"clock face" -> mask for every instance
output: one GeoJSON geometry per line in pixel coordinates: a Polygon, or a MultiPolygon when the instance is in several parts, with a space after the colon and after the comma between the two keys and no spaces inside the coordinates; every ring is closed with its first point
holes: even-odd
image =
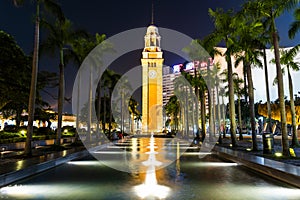
{"type": "Polygon", "coordinates": [[[150,70],[149,73],[149,78],[155,78],[156,76],[156,71],[154,70],[150,70]]]}

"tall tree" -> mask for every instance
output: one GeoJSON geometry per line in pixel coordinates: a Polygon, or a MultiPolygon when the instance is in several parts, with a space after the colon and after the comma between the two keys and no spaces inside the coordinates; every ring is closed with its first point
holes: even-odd
{"type": "Polygon", "coordinates": [[[200,67],[200,63],[204,62],[208,60],[209,56],[206,50],[201,46],[202,41],[198,40],[192,40],[190,44],[187,47],[183,48],[183,51],[188,54],[189,57],[192,61],[194,65],[194,75],[189,77],[190,84],[194,87],[195,94],[197,98],[197,103],[195,107],[196,107],[195,113],[196,123],[196,129],[198,132],[199,124],[198,125],[199,118],[199,87],[201,87],[200,83],[201,84],[202,84],[199,77],[201,76],[200,67]]]}
{"type": "Polygon", "coordinates": [[[226,123],[226,113],[225,109],[224,98],[226,95],[225,89],[226,88],[222,87],[220,89],[219,95],[221,96],[222,102],[221,113],[221,117],[222,121],[221,126],[223,133],[223,138],[226,138],[226,133],[225,129],[226,123]]]}
{"type": "MultiPolygon", "coordinates": [[[[31,80],[30,91],[28,107],[28,120],[27,135],[24,153],[24,155],[28,156],[32,156],[31,145],[33,129],[33,124],[35,107],[36,91],[37,80],[38,68],[38,62],[39,58],[38,54],[39,50],[39,45],[40,33],[39,35],[40,27],[40,5],[42,4],[42,8],[47,11],[49,12],[61,20],[63,20],[64,16],[62,11],[60,7],[55,0],[35,0],[36,7],[35,20],[35,28],[34,43],[33,54],[32,67],[31,80]]],[[[24,0],[13,0],[13,3],[18,6],[24,2],[24,0]]]]}
{"type": "MultiPolygon", "coordinates": [[[[104,34],[101,35],[97,33],[96,32],[95,36],[89,35],[86,34],[84,37],[80,37],[74,40],[71,45],[72,45],[72,51],[69,51],[69,53],[70,57],[76,61],[79,67],[83,62],[84,60],[95,47],[101,43],[107,38],[104,34]]],[[[91,115],[92,105],[93,104],[92,99],[92,85],[94,84],[92,80],[93,76],[93,75],[92,71],[98,73],[99,75],[100,71],[101,63],[94,63],[96,64],[90,66],[90,70],[89,93],[89,106],[88,108],[90,115],[88,115],[88,119],[87,130],[88,134],[86,140],[90,140],[91,129],[92,119],[91,115]]],[[[98,119],[96,121],[96,135],[98,138],[99,134],[100,113],[101,107],[101,81],[99,81],[98,86],[96,91],[97,95],[97,100],[96,111],[96,116],[98,116],[98,119]]],[[[79,86],[81,85],[81,81],[80,72],[79,75],[78,80],[77,103],[78,107],[77,110],[79,110],[80,90],[79,86]]],[[[79,129],[79,112],[77,113],[76,122],[76,127],[78,131],[79,129]]],[[[76,139],[78,138],[78,134],[76,134],[76,139]]]]}
{"type": "Polygon", "coordinates": [[[293,21],[290,25],[290,29],[288,30],[288,34],[290,39],[294,39],[294,38],[296,35],[300,30],[300,8],[298,7],[294,12],[294,17],[295,21],[293,21]]]}
{"type": "Polygon", "coordinates": [[[209,8],[209,14],[213,19],[215,28],[214,32],[209,35],[206,41],[214,45],[216,45],[223,41],[227,48],[226,52],[224,54],[226,59],[227,65],[228,75],[229,97],[229,104],[230,122],[231,138],[233,147],[237,147],[236,136],[236,123],[235,114],[234,95],[233,80],[232,75],[233,73],[231,56],[235,50],[233,33],[235,32],[236,27],[232,26],[232,23],[234,14],[232,10],[226,12],[222,9],[216,9],[216,12],[209,8]]]}
{"type": "Polygon", "coordinates": [[[238,126],[239,134],[239,140],[243,140],[242,131],[242,122],[241,105],[241,98],[243,91],[243,89],[241,85],[243,84],[244,80],[240,78],[239,77],[237,73],[234,73],[233,75],[234,91],[237,96],[238,108],[238,120],[239,128],[238,126]]]}
{"type": "Polygon", "coordinates": [[[135,133],[134,132],[134,123],[135,119],[137,119],[140,114],[139,110],[137,109],[138,105],[138,102],[134,99],[131,97],[129,101],[129,103],[128,107],[131,118],[131,127],[130,125],[131,134],[135,133]]]}
{"type": "Polygon", "coordinates": [[[0,111],[4,112],[10,116],[15,116],[16,124],[18,127],[20,124],[22,111],[27,109],[28,103],[29,92],[30,78],[30,58],[24,54],[23,50],[20,48],[12,36],[0,30],[0,111]]]}
{"type": "Polygon", "coordinates": [[[281,15],[285,12],[295,8],[298,4],[300,0],[285,0],[281,1],[273,0],[267,0],[263,1],[257,0],[247,2],[245,5],[245,10],[253,15],[258,19],[260,19],[269,25],[267,29],[272,38],[272,44],[274,48],[275,61],[276,67],[276,76],[278,80],[278,93],[280,109],[282,137],[282,148],[284,156],[290,156],[289,149],[289,144],[287,131],[286,114],[284,96],[283,76],[282,74],[280,61],[279,42],[279,38],[275,21],[275,19],[281,15]]]}
{"type": "Polygon", "coordinates": [[[171,116],[171,121],[172,119],[171,123],[174,124],[173,128],[171,129],[177,131],[178,129],[178,117],[180,109],[180,104],[178,98],[177,100],[177,96],[173,95],[174,96],[171,96],[168,102],[164,107],[165,107],[166,113],[169,116],[171,116]]]}
{"type": "Polygon", "coordinates": [[[288,78],[289,91],[290,99],[290,105],[292,121],[292,132],[293,130],[292,142],[291,146],[294,147],[298,147],[300,146],[298,140],[297,131],[296,116],[294,99],[293,86],[293,82],[290,70],[299,71],[299,63],[294,61],[295,59],[295,57],[299,51],[300,45],[298,45],[288,50],[284,50],[281,52],[282,54],[280,61],[283,66],[285,66],[285,68],[283,68],[283,74],[286,68],[287,72],[288,78]]]}
{"type": "MultiPolygon", "coordinates": [[[[294,12],[294,16],[295,20],[290,26],[290,28],[288,32],[290,38],[293,39],[300,29],[300,8],[297,8],[294,12]]],[[[293,133],[292,146],[299,146],[299,142],[298,141],[296,128],[293,127],[293,133]],[[294,130],[295,128],[295,132],[294,130]]],[[[290,53],[290,57],[295,57],[295,55],[298,51],[299,53],[300,44],[298,44],[290,50],[289,55],[290,53]]],[[[292,82],[292,80],[289,74],[289,80],[290,96],[291,94],[291,90],[293,87],[292,82]]],[[[299,70],[299,66],[297,64],[296,66],[294,65],[295,63],[293,61],[293,67],[292,68],[297,70],[297,71],[299,70]]],[[[291,108],[292,106],[292,101],[291,103],[291,108]]],[[[293,110],[292,109],[292,113],[293,115],[293,110]]],[[[294,105],[294,101],[293,99],[293,103],[294,105]]],[[[295,118],[293,116],[291,117],[295,118]]],[[[293,125],[294,127],[294,124],[293,125]]]]}
{"type": "MultiPolygon", "coordinates": [[[[107,91],[108,95],[108,99],[111,100],[113,90],[118,81],[121,77],[120,75],[111,70],[107,69],[108,70],[105,70],[102,76],[103,79],[104,91],[107,91]]],[[[113,121],[111,109],[110,107],[109,118],[109,124],[108,131],[109,135],[111,134],[112,124],[113,121]]],[[[104,96],[106,95],[105,93],[104,96]]],[[[104,111],[106,110],[105,108],[104,111]]],[[[106,102],[105,100],[104,102],[106,102]]]]}
{"type": "Polygon", "coordinates": [[[251,66],[253,65],[262,67],[262,64],[259,58],[261,55],[261,51],[257,50],[257,43],[260,43],[256,39],[261,31],[263,27],[261,22],[249,20],[242,10],[242,14],[238,13],[234,20],[234,25],[239,25],[236,31],[237,43],[240,50],[239,54],[237,55],[236,66],[241,62],[243,62],[244,70],[246,70],[248,85],[249,101],[250,113],[250,117],[252,137],[252,150],[257,151],[258,149],[257,143],[256,124],[255,118],[254,97],[254,91],[251,66]]]}
{"type": "Polygon", "coordinates": [[[65,96],[64,98],[65,80],[65,76],[64,72],[65,64],[65,58],[64,53],[71,50],[71,44],[79,37],[86,34],[81,31],[75,31],[72,29],[72,25],[70,21],[66,19],[62,20],[56,19],[54,23],[52,24],[44,20],[42,21],[42,25],[48,30],[46,39],[42,45],[42,50],[47,51],[53,54],[58,51],[59,57],[59,78],[58,101],[58,121],[57,130],[56,145],[60,145],[61,134],[62,120],[63,107],[65,96]]]}

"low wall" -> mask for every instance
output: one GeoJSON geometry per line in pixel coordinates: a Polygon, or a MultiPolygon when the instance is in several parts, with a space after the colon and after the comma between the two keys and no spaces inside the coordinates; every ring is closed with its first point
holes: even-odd
{"type": "Polygon", "coordinates": [[[4,186],[28,177],[47,170],[53,168],[57,166],[65,163],[69,161],[87,156],[89,154],[87,150],[83,150],[78,152],[70,153],[67,151],[66,155],[50,160],[38,164],[34,164],[28,167],[26,167],[22,169],[14,171],[4,174],[0,175],[0,187],[4,186]]]}
{"type": "MultiPolygon", "coordinates": [[[[0,151],[15,150],[21,150],[25,148],[25,142],[18,142],[14,143],[0,144],[0,151]]],[[[32,147],[43,146],[49,145],[53,145],[55,143],[55,139],[51,139],[47,140],[42,140],[32,141],[31,144],[32,147]]],[[[71,143],[75,141],[75,139],[74,137],[70,137],[68,138],[62,138],[61,140],[61,144],[66,143],[71,143]]]]}

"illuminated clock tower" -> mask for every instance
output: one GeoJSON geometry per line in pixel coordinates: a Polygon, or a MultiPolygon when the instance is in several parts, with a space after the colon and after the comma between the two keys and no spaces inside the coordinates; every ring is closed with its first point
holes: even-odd
{"type": "Polygon", "coordinates": [[[145,133],[150,133],[152,132],[157,133],[162,131],[163,125],[163,118],[162,109],[163,103],[162,87],[162,68],[164,59],[163,58],[163,53],[160,47],[160,42],[161,38],[158,32],[158,28],[154,25],[150,25],[147,29],[146,34],[144,38],[145,42],[145,47],[142,53],[142,57],[141,61],[142,65],[142,83],[143,81],[142,90],[142,131],[145,133]]]}

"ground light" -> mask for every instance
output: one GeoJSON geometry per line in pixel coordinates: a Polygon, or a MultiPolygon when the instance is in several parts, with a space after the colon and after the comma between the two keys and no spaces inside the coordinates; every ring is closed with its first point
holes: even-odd
{"type": "Polygon", "coordinates": [[[277,157],[282,157],[282,153],[280,152],[275,152],[275,154],[273,154],[277,157]]]}
{"type": "Polygon", "coordinates": [[[27,132],[26,130],[25,130],[21,130],[20,132],[24,137],[27,132]]]}
{"type": "Polygon", "coordinates": [[[162,164],[162,163],[156,160],[155,155],[158,153],[153,149],[157,148],[155,145],[155,140],[152,132],[150,140],[150,144],[147,148],[151,149],[150,150],[149,152],[146,152],[149,156],[147,161],[143,162],[144,165],[148,167],[146,173],[145,182],[142,184],[134,187],[134,190],[137,195],[141,198],[150,197],[156,197],[160,199],[163,199],[167,197],[170,191],[170,188],[162,185],[158,185],[156,177],[155,166],[158,166],[162,164]]]}
{"type": "Polygon", "coordinates": [[[289,148],[290,154],[292,157],[296,157],[296,155],[293,148],[289,148]]]}
{"type": "Polygon", "coordinates": [[[192,163],[188,163],[189,166],[204,167],[234,167],[239,165],[237,163],[217,162],[194,162],[192,163]]]}

